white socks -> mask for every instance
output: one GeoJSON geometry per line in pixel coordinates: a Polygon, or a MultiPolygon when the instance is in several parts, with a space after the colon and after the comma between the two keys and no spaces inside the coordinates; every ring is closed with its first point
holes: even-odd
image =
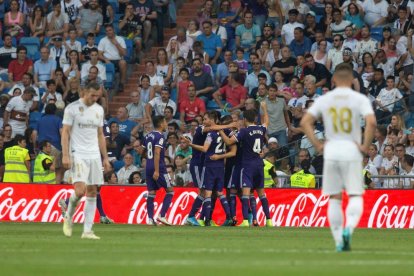
{"type": "Polygon", "coordinates": [[[343,244],[343,236],[342,238],[343,230],[343,219],[342,204],[342,200],[334,199],[330,199],[328,208],[327,213],[331,231],[335,242],[336,246],[339,246],[343,244]]]}
{"type": "Polygon", "coordinates": [[[96,204],[97,200],[96,197],[86,197],[86,199],[84,209],[85,220],[84,221],[84,233],[89,232],[91,232],[96,210],[96,204]]]}
{"type": "Polygon", "coordinates": [[[79,203],[81,198],[79,198],[74,194],[76,193],[72,193],[72,194],[69,199],[69,203],[68,205],[66,218],[72,220],[74,214],[79,203]]]}
{"type": "Polygon", "coordinates": [[[350,196],[349,199],[348,205],[346,211],[346,227],[349,228],[350,232],[351,235],[358,224],[363,211],[363,200],[362,196],[350,196]]]}

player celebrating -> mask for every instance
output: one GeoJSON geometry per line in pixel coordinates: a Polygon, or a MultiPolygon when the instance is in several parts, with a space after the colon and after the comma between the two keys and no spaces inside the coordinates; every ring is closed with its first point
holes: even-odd
{"type": "Polygon", "coordinates": [[[324,152],[323,182],[323,194],[330,196],[328,210],[328,218],[331,230],[336,246],[337,251],[349,251],[351,236],[359,221],[363,208],[363,178],[362,169],[363,153],[367,153],[372,141],[376,125],[376,121],[370,101],[367,97],[351,89],[353,78],[352,66],[344,62],[336,67],[333,79],[336,89],[319,98],[309,109],[301,121],[301,125],[305,134],[318,152],[324,152]],[[314,124],[320,116],[324,120],[326,143],[322,144],[314,135],[314,124]],[[343,230],[342,193],[344,188],[349,196],[349,200],[346,212],[346,224],[343,230]],[[361,144],[361,133],[360,120],[361,116],[365,118],[364,144],[361,144]]]}
{"type": "Polygon", "coordinates": [[[157,218],[157,221],[165,225],[172,226],[165,217],[165,216],[171,204],[174,193],[170,177],[167,171],[165,163],[165,141],[163,133],[167,128],[167,123],[164,116],[155,116],[153,119],[154,130],[145,136],[143,147],[145,148],[147,157],[146,170],[148,195],[147,200],[147,209],[149,221],[148,225],[158,225],[154,219],[154,200],[156,196],[156,192],[162,187],[167,191],[163,201],[163,205],[160,213],[160,217],[157,218]]]}
{"type": "Polygon", "coordinates": [[[102,155],[105,172],[111,169],[106,150],[106,145],[103,132],[103,125],[104,111],[102,107],[95,102],[99,97],[101,88],[96,84],[89,84],[83,89],[82,98],[67,106],[64,113],[62,135],[61,141],[62,145],[62,163],[65,168],[71,170],[75,191],[70,197],[69,202],[68,209],[64,218],[63,230],[64,236],[71,237],[72,233],[72,217],[80,200],[86,193],[86,202],[84,208],[84,229],[81,238],[86,239],[101,239],[92,232],[92,227],[96,209],[96,202],[97,186],[104,184],[101,157],[102,155]]]}
{"type": "Polygon", "coordinates": [[[267,126],[269,121],[265,102],[261,102],[261,110],[263,110],[263,124],[259,126],[255,124],[257,117],[257,112],[254,110],[247,110],[243,112],[245,128],[243,128],[234,136],[230,137],[224,136],[224,132],[220,133],[227,145],[231,145],[238,142],[242,145],[241,150],[241,163],[242,167],[241,172],[242,204],[243,221],[239,226],[249,226],[248,217],[249,219],[248,213],[250,201],[250,195],[253,188],[257,191],[259,197],[266,217],[266,226],[273,226],[270,216],[268,201],[264,189],[264,178],[263,161],[260,156],[263,148],[267,126]]]}

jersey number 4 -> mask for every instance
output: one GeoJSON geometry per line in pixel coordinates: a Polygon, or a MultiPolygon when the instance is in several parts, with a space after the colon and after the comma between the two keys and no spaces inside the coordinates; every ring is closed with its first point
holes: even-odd
{"type": "Polygon", "coordinates": [[[253,152],[260,154],[262,150],[261,147],[261,142],[260,138],[256,138],[253,146],[253,152]]]}
{"type": "Polygon", "coordinates": [[[341,132],[346,133],[351,133],[352,131],[352,111],[348,108],[340,108],[338,111],[337,109],[333,107],[329,109],[329,114],[331,115],[333,123],[333,128],[335,133],[341,132]]]}

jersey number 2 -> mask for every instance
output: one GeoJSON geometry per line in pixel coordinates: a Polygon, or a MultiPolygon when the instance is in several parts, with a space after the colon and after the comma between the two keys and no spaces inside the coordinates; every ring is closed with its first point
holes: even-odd
{"type": "Polygon", "coordinates": [[[348,108],[340,108],[338,111],[337,109],[333,107],[329,109],[329,114],[331,115],[333,123],[334,132],[338,134],[339,131],[345,133],[351,133],[352,131],[352,111],[348,108]]]}
{"type": "Polygon", "coordinates": [[[217,145],[215,149],[215,153],[218,154],[224,153],[223,152],[225,148],[225,146],[223,142],[221,137],[218,137],[217,140],[217,145]]]}

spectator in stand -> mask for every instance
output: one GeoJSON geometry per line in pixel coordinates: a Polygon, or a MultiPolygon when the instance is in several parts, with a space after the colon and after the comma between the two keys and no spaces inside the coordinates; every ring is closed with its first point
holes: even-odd
{"type": "Polygon", "coordinates": [[[146,112],[147,118],[151,123],[152,121],[152,117],[153,111],[155,116],[162,116],[164,115],[164,111],[167,106],[169,106],[174,109],[173,110],[173,115],[175,115],[177,108],[176,103],[170,99],[170,92],[169,87],[165,86],[164,86],[161,91],[161,95],[160,97],[156,97],[149,101],[145,108],[146,112]]]}
{"type": "Polygon", "coordinates": [[[67,105],[78,100],[80,97],[80,84],[78,79],[72,78],[74,79],[69,80],[68,83],[67,89],[65,91],[62,97],[66,105],[67,105]]]}
{"type": "Polygon", "coordinates": [[[117,172],[118,184],[119,184],[123,185],[128,184],[129,178],[132,173],[138,171],[138,168],[134,165],[133,164],[133,158],[131,154],[129,153],[125,154],[125,155],[123,159],[125,165],[117,172]]]}
{"type": "Polygon", "coordinates": [[[65,42],[64,40],[63,43],[67,51],[75,50],[79,53],[81,53],[82,49],[82,47],[81,42],[77,40],[77,32],[75,28],[73,27],[72,26],[69,30],[68,35],[69,40],[68,38],[65,42]]]}
{"type": "Polygon", "coordinates": [[[35,90],[31,87],[26,88],[21,96],[13,97],[8,103],[5,111],[3,120],[4,126],[8,124],[12,127],[12,138],[17,134],[24,135],[26,129],[28,124],[29,115],[31,106],[31,102],[33,98],[36,94],[35,90]]]}
{"type": "Polygon", "coordinates": [[[172,107],[168,106],[166,106],[164,110],[164,116],[168,126],[172,124],[176,124],[177,127],[176,128],[178,131],[178,127],[182,126],[181,125],[181,122],[178,120],[173,118],[174,114],[174,111],[172,107]]]}
{"type": "Polygon", "coordinates": [[[53,5],[53,9],[47,16],[47,29],[46,36],[51,37],[59,35],[66,37],[69,27],[69,19],[68,15],[64,12],[62,12],[61,0],[53,0],[52,5],[53,5]]]}
{"type": "MultiPolygon", "coordinates": [[[[395,66],[398,60],[397,56],[391,57],[392,56],[387,56],[386,52],[382,49],[378,49],[374,61],[374,65],[376,65],[376,68],[382,68],[384,71],[384,76],[386,77],[395,75],[395,66]]],[[[394,47],[395,49],[395,40],[390,38],[390,42],[389,47],[394,47]]],[[[390,49],[387,51],[389,53],[393,51],[390,49]]]]}
{"type": "Polygon", "coordinates": [[[33,11],[28,21],[28,26],[30,29],[30,36],[39,38],[41,43],[43,43],[46,32],[47,25],[47,21],[44,10],[43,10],[42,6],[38,5],[33,9],[33,11]]]}
{"type": "Polygon", "coordinates": [[[267,77],[266,74],[262,73],[261,72],[258,76],[258,86],[252,90],[250,95],[248,95],[252,98],[257,99],[257,95],[258,97],[260,87],[262,88],[260,89],[267,89],[266,85],[267,81],[267,77]],[[262,85],[264,85],[265,86],[260,86],[262,85]]]}
{"type": "MultiPolygon", "coordinates": [[[[170,38],[168,45],[171,47],[171,42],[176,39],[177,45],[177,55],[186,59],[188,56],[190,50],[191,50],[194,40],[190,38],[190,37],[186,35],[186,29],[183,27],[179,27],[178,26],[176,35],[170,38]]],[[[167,49],[169,48],[167,45],[167,49]]]]}
{"type": "Polygon", "coordinates": [[[82,2],[79,0],[61,0],[61,13],[66,13],[69,19],[69,21],[70,25],[74,25],[80,14],[80,10],[84,9],[83,8],[82,2]]]}
{"type": "Polygon", "coordinates": [[[202,63],[200,59],[193,59],[192,68],[192,73],[191,71],[189,80],[193,82],[196,89],[196,95],[206,102],[207,101],[212,98],[212,94],[214,87],[213,81],[210,75],[202,71],[202,63]]]}
{"type": "Polygon", "coordinates": [[[305,107],[306,102],[310,100],[314,101],[315,100],[319,97],[319,94],[317,92],[318,87],[316,85],[316,80],[315,76],[311,75],[306,75],[304,84],[305,82],[306,95],[305,95],[298,99],[298,102],[302,103],[302,108],[306,108],[305,107]]]}
{"type": "MultiPolygon", "coordinates": [[[[80,79],[81,77],[81,72],[79,52],[75,50],[71,50],[69,53],[69,62],[68,64],[64,64],[62,68],[64,73],[65,77],[69,79],[74,78],[80,79]]],[[[35,64],[35,69],[36,67],[36,62],[35,64]]]]}
{"type": "Polygon", "coordinates": [[[220,38],[222,42],[222,48],[225,49],[227,44],[227,32],[225,28],[219,24],[218,16],[217,13],[213,12],[210,18],[210,19],[212,23],[212,33],[213,33],[217,34],[220,38]]]}
{"type": "Polygon", "coordinates": [[[130,143],[130,138],[126,135],[122,133],[120,133],[118,123],[114,121],[113,121],[109,124],[110,130],[110,134],[106,139],[106,145],[109,159],[110,163],[118,160],[122,160],[122,157],[123,153],[126,153],[127,147],[130,143]]]}
{"type": "Polygon", "coordinates": [[[225,79],[229,74],[229,68],[228,70],[229,65],[232,60],[232,52],[227,50],[227,51],[224,52],[224,61],[217,66],[216,75],[216,79],[215,77],[217,87],[220,87],[223,82],[225,79]]]}
{"type": "Polygon", "coordinates": [[[294,38],[289,45],[289,46],[291,50],[294,54],[295,56],[304,55],[310,53],[311,49],[312,42],[309,38],[304,36],[304,31],[302,27],[296,27],[294,30],[294,38]]]}
{"type": "Polygon", "coordinates": [[[334,34],[334,39],[333,48],[328,51],[328,57],[326,62],[326,66],[328,70],[332,73],[333,73],[337,65],[343,62],[343,36],[339,34],[335,35],[334,34]]]}
{"type": "Polygon", "coordinates": [[[280,48],[280,42],[277,40],[279,39],[273,39],[271,42],[271,49],[268,53],[266,57],[265,63],[265,67],[267,71],[271,72],[271,67],[274,63],[282,58],[282,56],[280,48]]]}
{"type": "Polygon", "coordinates": [[[203,33],[199,30],[199,25],[200,25],[197,20],[193,19],[189,21],[188,24],[186,32],[187,37],[188,37],[194,41],[192,42],[195,42],[197,37],[203,33]]]}
{"type": "Polygon", "coordinates": [[[42,112],[43,113],[45,112],[45,108],[46,106],[49,102],[51,99],[55,103],[59,101],[63,101],[62,95],[61,94],[56,92],[56,82],[53,80],[48,80],[46,83],[46,90],[44,94],[42,96],[41,100],[44,105],[42,112]]]}
{"type": "Polygon", "coordinates": [[[124,134],[128,137],[130,137],[132,129],[137,125],[137,123],[127,118],[129,117],[127,108],[125,107],[119,107],[117,111],[117,115],[109,120],[108,123],[116,122],[119,126],[119,131],[124,134]]]}
{"type": "Polygon", "coordinates": [[[343,20],[343,16],[341,10],[336,8],[333,11],[333,22],[328,25],[326,32],[326,38],[330,38],[336,35],[340,35],[343,36],[345,32],[345,28],[352,25],[351,21],[343,20]]]}
{"type": "MultiPolygon", "coordinates": [[[[394,154],[394,146],[392,145],[386,145],[384,149],[384,158],[383,158],[380,170],[379,175],[395,175],[399,174],[395,171],[399,169],[398,165],[398,159],[394,154]]],[[[392,179],[384,179],[382,188],[397,188],[398,184],[398,180],[392,179]]]]}
{"type": "Polygon", "coordinates": [[[392,131],[390,130],[394,129],[398,131],[397,140],[398,143],[405,144],[407,140],[407,134],[405,134],[407,130],[405,124],[404,120],[400,114],[395,114],[391,116],[391,121],[387,128],[388,131],[392,131]]]}
{"type": "Polygon", "coordinates": [[[17,54],[17,59],[11,61],[8,67],[8,77],[9,81],[13,84],[22,80],[24,73],[32,73],[33,71],[33,62],[25,56],[27,56],[27,51],[26,47],[22,46],[18,46],[16,50],[17,54]]]}
{"type": "Polygon", "coordinates": [[[223,98],[228,106],[229,105],[228,111],[231,112],[236,109],[240,109],[244,107],[247,96],[247,91],[246,87],[242,86],[240,82],[238,73],[230,73],[228,80],[228,84],[216,91],[213,95],[214,99],[221,109],[226,109],[222,102],[223,98]]]}
{"type": "Polygon", "coordinates": [[[197,19],[201,26],[205,21],[206,21],[210,19],[212,14],[216,10],[215,3],[213,0],[206,0],[199,10],[197,14],[197,19]]]}
{"type": "Polygon", "coordinates": [[[244,83],[244,85],[248,90],[249,95],[251,95],[253,88],[257,87],[259,83],[258,80],[258,76],[260,73],[264,73],[266,75],[267,79],[266,85],[270,85],[271,83],[271,78],[268,72],[262,69],[262,65],[260,60],[257,58],[252,61],[253,70],[247,77],[244,83]]]}
{"type": "Polygon", "coordinates": [[[20,7],[19,1],[17,0],[12,0],[10,1],[10,5],[9,7],[10,11],[5,14],[4,19],[4,23],[5,33],[10,35],[18,40],[22,37],[24,36],[25,17],[23,13],[19,11],[20,7]]]}
{"type": "Polygon", "coordinates": [[[395,79],[392,75],[386,78],[386,87],[381,90],[379,94],[376,98],[376,102],[377,108],[375,112],[378,121],[383,123],[387,123],[392,112],[394,108],[395,103],[403,97],[401,93],[395,86],[395,79]]]}
{"type": "Polygon", "coordinates": [[[168,58],[168,54],[164,48],[160,48],[157,52],[157,59],[156,57],[157,63],[155,67],[156,69],[156,74],[161,77],[162,77],[165,85],[169,85],[172,81],[173,65],[169,62],[168,58]]]}
{"type": "MultiPolygon", "coordinates": [[[[365,25],[365,26],[361,28],[361,40],[358,41],[356,47],[354,54],[355,58],[358,62],[362,61],[363,54],[367,52],[372,54],[370,55],[375,55],[377,48],[377,41],[370,37],[370,30],[369,26],[365,25]]],[[[374,0],[366,0],[369,1],[376,1],[374,0]]],[[[382,1],[384,0],[379,0],[382,1]]]]}
{"type": "Polygon", "coordinates": [[[3,145],[4,150],[6,148],[11,147],[15,145],[12,136],[12,128],[10,124],[3,124],[4,142],[4,147],[3,145]]]}
{"type": "Polygon", "coordinates": [[[227,45],[227,49],[234,51],[235,47],[235,29],[237,20],[237,16],[235,12],[231,9],[231,2],[227,0],[224,0],[220,2],[220,9],[218,13],[218,17],[221,23],[225,28],[227,33],[228,41],[227,45]]]}
{"type": "Polygon", "coordinates": [[[203,116],[206,111],[206,109],[204,101],[197,97],[196,98],[196,93],[195,86],[192,84],[188,86],[188,99],[184,101],[180,104],[180,120],[182,125],[184,125],[194,120],[197,115],[199,115],[203,116]]]}
{"type": "Polygon", "coordinates": [[[134,171],[136,172],[131,173],[130,178],[129,176],[128,184],[141,185],[143,180],[142,181],[141,173],[138,171],[134,171]]]}
{"type": "Polygon", "coordinates": [[[409,28],[410,29],[413,27],[410,19],[409,18],[408,7],[403,5],[402,5],[398,7],[398,19],[396,19],[393,25],[393,28],[398,30],[400,34],[406,34],[409,28]]]}
{"type": "Polygon", "coordinates": [[[21,90],[22,93],[26,88],[31,87],[35,90],[36,95],[33,98],[33,102],[31,105],[31,109],[29,110],[33,111],[37,110],[39,101],[40,101],[40,96],[39,89],[35,86],[33,84],[33,78],[32,74],[28,73],[24,73],[21,82],[16,83],[9,91],[8,95],[12,96],[13,98],[13,93],[17,88],[21,90]]]}
{"type": "Polygon", "coordinates": [[[176,149],[178,148],[179,140],[178,136],[176,132],[171,132],[167,134],[167,146],[165,150],[165,155],[169,157],[172,160],[174,160],[176,153],[176,149]]]}
{"type": "Polygon", "coordinates": [[[100,59],[106,63],[110,63],[112,62],[115,66],[116,70],[120,70],[120,81],[118,89],[121,93],[124,88],[124,83],[126,83],[127,63],[123,58],[127,53],[125,41],[122,37],[116,35],[114,31],[114,27],[111,25],[105,25],[106,36],[100,40],[98,47],[100,59]]]}
{"type": "Polygon", "coordinates": [[[154,86],[153,88],[150,84],[150,77],[147,75],[142,75],[140,81],[141,85],[138,88],[139,93],[140,91],[140,101],[146,104],[155,97],[156,91],[155,93],[154,86]]]}
{"type": "Polygon", "coordinates": [[[56,183],[60,184],[62,182],[64,171],[62,164],[62,157],[61,152],[62,150],[60,141],[61,140],[62,118],[56,115],[56,108],[55,104],[48,104],[45,108],[45,113],[40,119],[37,124],[37,128],[36,128],[38,135],[37,140],[40,144],[44,141],[49,141],[52,147],[50,155],[53,157],[55,166],[56,179],[56,183]]]}
{"type": "MultiPolygon", "coordinates": [[[[316,51],[311,53],[314,58],[315,61],[322,64],[326,66],[328,56],[327,47],[327,41],[325,40],[323,40],[319,42],[318,47],[316,51]]],[[[303,55],[298,56],[301,57],[303,57],[303,55]]]]}
{"type": "MultiPolygon", "coordinates": [[[[10,99],[10,96],[6,94],[0,94],[0,129],[3,129],[3,119],[5,110],[8,103],[10,99]]],[[[1,155],[0,157],[1,159],[1,155]]]]}
{"type": "Polygon", "coordinates": [[[147,122],[145,114],[145,103],[143,103],[140,99],[140,92],[138,91],[134,91],[130,93],[130,101],[127,105],[126,107],[127,111],[128,109],[129,119],[132,120],[141,125],[146,123],[147,122]]]}
{"type": "Polygon", "coordinates": [[[256,50],[258,50],[262,48],[263,47],[261,47],[264,42],[267,42],[267,46],[268,44],[269,48],[273,40],[275,40],[274,31],[274,25],[271,23],[267,23],[269,22],[265,23],[263,29],[263,33],[260,39],[256,44],[256,50]]]}
{"type": "Polygon", "coordinates": [[[315,41],[315,39],[317,28],[316,14],[312,11],[308,11],[310,12],[307,12],[306,16],[304,32],[305,36],[312,40],[310,41],[315,41]]]}
{"type": "Polygon", "coordinates": [[[142,43],[143,31],[144,27],[140,17],[136,14],[134,14],[134,5],[131,3],[127,3],[126,7],[125,14],[121,19],[119,23],[120,34],[126,39],[133,39],[135,46],[135,53],[136,61],[138,64],[142,56],[142,43]]]}
{"type": "Polygon", "coordinates": [[[384,0],[365,0],[362,6],[364,10],[365,14],[364,20],[366,24],[366,25],[374,27],[385,25],[388,14],[388,10],[389,4],[384,0]]]}
{"type": "Polygon", "coordinates": [[[269,86],[268,96],[265,100],[267,111],[269,115],[269,120],[268,133],[269,137],[275,137],[279,143],[281,147],[285,146],[287,143],[287,138],[286,129],[291,129],[290,123],[290,119],[287,111],[288,109],[286,105],[285,100],[277,97],[277,86],[273,84],[269,86]]]}
{"type": "Polygon", "coordinates": [[[249,52],[256,48],[256,44],[261,38],[261,27],[253,23],[253,13],[250,11],[246,11],[244,14],[244,23],[236,27],[236,47],[240,47],[244,49],[245,52],[249,52]]]}
{"type": "Polygon", "coordinates": [[[386,127],[383,125],[379,125],[376,130],[374,138],[375,138],[376,142],[374,143],[376,146],[380,155],[383,155],[384,149],[387,144],[389,144],[387,137],[387,127],[386,127]]]}
{"type": "Polygon", "coordinates": [[[68,49],[63,45],[63,39],[60,35],[55,37],[51,38],[46,46],[49,46],[49,43],[53,44],[50,50],[49,58],[55,60],[56,62],[56,68],[61,68],[64,64],[68,63],[67,57],[67,53],[68,49]]]}
{"type": "Polygon", "coordinates": [[[41,87],[46,87],[46,81],[47,81],[54,78],[55,71],[57,66],[55,60],[49,58],[50,52],[50,50],[46,47],[42,47],[40,50],[41,56],[40,60],[36,61],[34,65],[34,81],[36,86],[41,87]]]}
{"type": "Polygon", "coordinates": [[[321,87],[328,83],[328,80],[330,80],[330,74],[325,65],[315,62],[313,57],[310,53],[305,56],[306,65],[303,71],[305,76],[308,75],[314,75],[316,79],[316,87],[321,87]]]}
{"type": "Polygon", "coordinates": [[[99,71],[97,67],[95,66],[91,66],[89,70],[89,72],[88,76],[82,79],[81,82],[81,86],[84,87],[90,83],[96,83],[100,86],[103,87],[104,83],[102,79],[99,76],[99,71]]]}
{"type": "Polygon", "coordinates": [[[155,69],[155,67],[153,61],[150,60],[146,62],[146,65],[145,70],[146,76],[148,76],[150,80],[150,84],[151,86],[157,94],[160,93],[161,89],[164,85],[164,79],[163,77],[158,75],[155,69]]]}
{"type": "Polygon", "coordinates": [[[352,26],[347,26],[345,29],[345,34],[344,39],[345,37],[343,44],[343,49],[348,48],[353,52],[355,51],[358,40],[354,38],[354,30],[352,26]]]}
{"type": "Polygon", "coordinates": [[[56,91],[61,94],[63,95],[66,90],[67,86],[68,80],[64,74],[62,68],[57,68],[55,71],[55,77],[54,79],[56,83],[56,91]]]}
{"type": "Polygon", "coordinates": [[[133,157],[134,161],[133,163],[136,167],[141,168],[142,168],[142,165],[141,160],[143,157],[144,151],[144,147],[143,149],[142,144],[141,140],[140,140],[135,137],[133,137],[137,139],[132,143],[132,147],[133,146],[130,152],[133,157]]]}
{"type": "Polygon", "coordinates": [[[104,82],[106,81],[106,67],[100,62],[99,61],[99,53],[97,48],[92,48],[89,52],[90,60],[82,64],[80,79],[83,79],[88,76],[89,72],[89,70],[92,66],[96,66],[99,72],[99,75],[100,79],[104,82]]]}
{"type": "Polygon", "coordinates": [[[380,68],[376,68],[374,71],[374,75],[373,80],[370,84],[368,88],[369,95],[374,99],[379,95],[380,91],[386,87],[386,82],[384,76],[384,70],[380,68]]]}
{"type": "Polygon", "coordinates": [[[82,51],[82,61],[86,61],[90,60],[90,53],[92,50],[93,49],[97,49],[98,47],[95,43],[95,34],[93,33],[88,33],[86,40],[87,44],[83,46],[82,51]]]}
{"type": "Polygon", "coordinates": [[[219,36],[212,32],[212,25],[211,21],[206,21],[202,23],[203,28],[203,32],[202,34],[198,36],[196,40],[202,42],[203,46],[203,50],[208,54],[209,58],[209,63],[212,65],[216,64],[219,60],[222,50],[223,47],[222,42],[219,36]]]}
{"type": "Polygon", "coordinates": [[[282,43],[285,45],[290,45],[290,44],[294,38],[294,32],[295,28],[299,27],[303,29],[304,29],[304,25],[303,24],[298,22],[298,18],[299,12],[297,9],[290,9],[288,13],[288,23],[284,24],[282,28],[281,34],[282,38],[282,43]]]}
{"type": "Polygon", "coordinates": [[[369,148],[368,154],[369,160],[367,161],[371,164],[379,171],[381,166],[382,160],[383,159],[382,155],[378,154],[378,149],[376,145],[377,144],[372,144],[369,148]]]}
{"type": "Polygon", "coordinates": [[[192,180],[191,176],[190,171],[183,156],[177,154],[174,159],[174,163],[176,168],[175,175],[175,186],[182,187],[189,187],[191,182],[192,184],[192,180]]]}
{"type": "Polygon", "coordinates": [[[0,49],[0,73],[7,73],[7,70],[12,60],[16,58],[16,49],[12,44],[12,36],[9,34],[5,34],[3,37],[3,41],[4,45],[0,49]]]}
{"type": "Polygon", "coordinates": [[[347,10],[345,14],[345,20],[350,22],[357,30],[361,29],[365,24],[363,17],[364,17],[364,11],[362,7],[362,3],[358,1],[351,3],[347,6],[347,10]]]}
{"type": "Polygon", "coordinates": [[[401,177],[402,176],[413,176],[412,178],[404,178],[400,180],[401,184],[400,185],[401,188],[408,189],[414,189],[414,161],[414,157],[408,154],[405,154],[402,159],[401,165],[402,169],[400,172],[401,177]]]}
{"type": "Polygon", "coordinates": [[[133,2],[135,10],[134,13],[139,16],[144,27],[143,36],[143,43],[147,49],[149,49],[147,44],[152,30],[152,21],[153,23],[157,19],[157,15],[156,8],[153,2],[154,1],[146,0],[139,0],[133,2]]]}
{"type": "MultiPolygon", "coordinates": [[[[293,77],[294,69],[297,64],[295,58],[291,57],[291,52],[289,48],[290,47],[284,46],[281,51],[282,53],[282,57],[281,59],[276,61],[272,66],[272,70],[273,74],[278,71],[280,71],[283,75],[283,81],[286,82],[290,82],[291,78],[293,77]]],[[[267,80],[270,82],[270,79],[267,80]]]]}
{"type": "Polygon", "coordinates": [[[75,23],[77,31],[78,36],[81,37],[87,35],[91,33],[98,35],[100,31],[100,29],[103,24],[103,18],[102,14],[99,9],[99,6],[97,0],[90,0],[88,4],[88,8],[81,9],[75,23]]]}

